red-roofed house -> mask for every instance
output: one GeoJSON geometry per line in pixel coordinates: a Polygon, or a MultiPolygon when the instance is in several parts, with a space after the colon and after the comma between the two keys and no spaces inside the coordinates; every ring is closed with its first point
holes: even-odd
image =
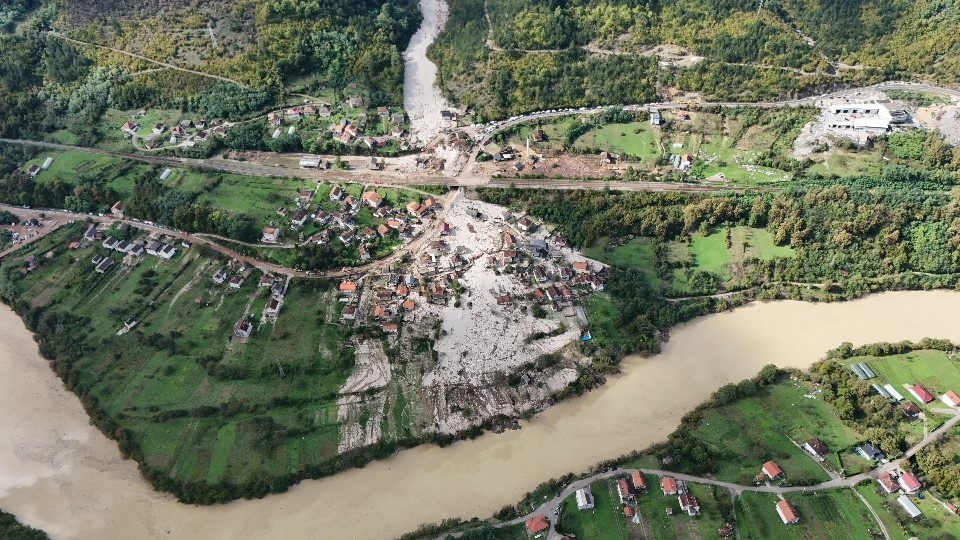
{"type": "Polygon", "coordinates": [[[700,508],[697,499],[689,493],[683,493],[678,498],[681,510],[685,512],[690,516],[694,516],[699,515],[700,508]]]}
{"type": "Polygon", "coordinates": [[[635,492],[646,491],[647,487],[644,474],[640,471],[633,472],[631,477],[635,492]]]}
{"type": "Polygon", "coordinates": [[[763,464],[762,470],[769,480],[774,480],[782,476],[783,476],[783,472],[779,466],[775,462],[771,460],[763,464]]]}
{"type": "Polygon", "coordinates": [[[679,491],[677,482],[675,478],[667,476],[664,476],[661,480],[661,488],[664,495],[678,495],[679,491]]]}
{"type": "Polygon", "coordinates": [[[911,473],[904,473],[899,476],[898,481],[900,485],[906,493],[914,493],[918,491],[922,488],[922,485],[916,477],[916,476],[911,473]]]}
{"type": "Polygon", "coordinates": [[[630,486],[625,478],[621,478],[618,482],[618,492],[621,504],[625,504],[633,500],[633,495],[631,492],[630,486]]]}
{"type": "Polygon", "coordinates": [[[878,482],[886,493],[889,494],[896,492],[899,488],[897,482],[892,475],[888,472],[879,475],[877,479],[878,482]]]}
{"type": "Polygon", "coordinates": [[[781,500],[776,505],[776,509],[784,524],[794,524],[800,521],[800,517],[792,503],[786,500],[781,500]]]}
{"type": "Polygon", "coordinates": [[[373,191],[367,191],[362,194],[361,200],[367,204],[370,208],[375,209],[381,205],[383,201],[383,199],[381,195],[373,191]]]}
{"type": "Polygon", "coordinates": [[[934,397],[925,389],[919,385],[915,385],[909,388],[909,390],[912,395],[922,403],[928,403],[934,400],[934,397]]]}
{"type": "Polygon", "coordinates": [[[124,215],[125,207],[122,201],[117,201],[111,208],[111,213],[116,217],[122,218],[124,215]]]}
{"type": "Polygon", "coordinates": [[[960,397],[952,390],[949,391],[941,396],[941,400],[947,405],[953,407],[960,407],[960,397]]]}
{"type": "Polygon", "coordinates": [[[339,286],[339,292],[342,294],[352,294],[356,293],[357,289],[357,283],[353,281],[344,281],[339,286]]]}
{"type": "Polygon", "coordinates": [[[529,534],[537,534],[547,530],[550,527],[548,519],[543,514],[532,518],[526,521],[526,528],[529,534]]]}
{"type": "Polygon", "coordinates": [[[944,507],[949,511],[954,514],[958,514],[958,510],[957,506],[949,502],[944,502],[944,507]]]}

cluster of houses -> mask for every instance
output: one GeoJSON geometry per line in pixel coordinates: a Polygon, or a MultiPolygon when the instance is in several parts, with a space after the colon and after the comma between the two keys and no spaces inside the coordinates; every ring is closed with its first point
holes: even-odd
{"type": "MultiPolygon", "coordinates": [[[[381,330],[387,334],[396,334],[399,330],[398,320],[417,309],[417,302],[410,296],[419,286],[419,280],[410,273],[402,277],[395,274],[389,276],[385,285],[370,292],[372,297],[370,315],[376,323],[380,324],[381,330]]],[[[348,280],[340,283],[338,290],[340,301],[347,303],[342,312],[341,317],[345,320],[356,320],[359,312],[359,300],[361,292],[361,287],[356,281],[348,280]]]]}
{"type": "MultiPolygon", "coordinates": [[[[369,147],[377,146],[381,147],[387,145],[387,137],[365,137],[367,118],[366,114],[360,114],[355,121],[345,118],[331,124],[329,129],[335,139],[343,144],[352,144],[358,142],[363,142],[369,147]]],[[[285,123],[311,117],[330,118],[334,115],[334,109],[330,104],[324,103],[319,106],[305,105],[288,108],[284,111],[274,111],[268,114],[267,120],[274,129],[273,138],[277,138],[282,134],[285,123]]],[[[395,112],[385,105],[376,108],[377,116],[390,119],[390,135],[398,139],[404,135],[404,124],[406,117],[402,112],[395,112]]],[[[351,109],[363,108],[366,104],[361,96],[352,96],[345,101],[345,106],[351,109]]],[[[286,132],[292,135],[296,128],[291,125],[286,132]]]]}
{"type": "MultiPolygon", "coordinates": [[[[904,396],[891,384],[872,383],[873,389],[879,394],[893,403],[903,402],[902,407],[903,414],[911,419],[915,418],[920,415],[922,411],[915,403],[905,400],[904,396]]],[[[920,384],[904,385],[911,396],[922,404],[932,403],[936,398],[930,391],[920,384]]],[[[850,369],[860,380],[869,381],[877,377],[876,373],[864,362],[850,364],[850,369]]],[[[954,390],[949,390],[938,398],[948,407],[960,409],[960,396],[954,390]]]]}
{"type": "MultiPolygon", "coordinates": [[[[311,221],[324,228],[307,240],[320,246],[337,240],[346,246],[358,245],[358,254],[360,262],[366,262],[372,258],[370,250],[373,243],[379,239],[397,235],[406,239],[412,237],[418,224],[442,206],[431,197],[422,203],[412,202],[407,206],[406,211],[387,205],[383,196],[375,190],[363,192],[359,198],[349,195],[339,186],[333,185],[329,194],[330,201],[339,204],[339,211],[332,213],[326,211],[318,205],[311,210],[312,205],[316,192],[306,189],[299,191],[297,201],[297,209],[289,216],[291,229],[300,229],[311,221]],[[360,227],[355,223],[355,216],[364,206],[373,213],[374,218],[381,221],[380,225],[360,227]]],[[[274,225],[263,229],[261,241],[269,243],[277,243],[281,240],[282,230],[274,225]]],[[[287,216],[288,211],[282,208],[277,211],[279,216],[287,216]]]]}
{"type": "MultiPolygon", "coordinates": [[[[259,282],[257,287],[269,289],[270,296],[263,310],[263,320],[274,320],[279,314],[286,291],[286,286],[284,280],[270,273],[264,273],[259,282]]],[[[213,281],[217,286],[228,282],[228,287],[240,289],[253,270],[241,263],[231,274],[231,268],[235,261],[231,261],[228,266],[217,271],[213,277],[213,281]]],[[[239,320],[235,326],[233,334],[240,342],[245,342],[252,333],[254,326],[251,320],[245,317],[239,320]]]]}
{"type": "MultiPolygon", "coordinates": [[[[104,237],[103,231],[99,230],[95,224],[89,224],[80,242],[71,244],[71,246],[85,247],[94,242],[100,241],[103,248],[115,251],[123,255],[123,263],[129,266],[136,266],[146,254],[163,259],[170,259],[176,255],[177,247],[166,236],[158,232],[152,232],[145,242],[120,239],[109,236],[104,237]]],[[[97,273],[105,273],[112,268],[115,263],[114,259],[107,255],[98,254],[91,259],[97,273]]],[[[121,223],[118,227],[118,232],[134,234],[138,231],[127,223],[121,223]]],[[[184,241],[180,243],[184,247],[189,247],[189,243],[184,241]]]]}
{"type": "MultiPolygon", "coordinates": [[[[174,145],[182,143],[186,146],[191,147],[213,136],[224,137],[230,127],[221,120],[208,121],[204,119],[191,120],[183,119],[177,125],[169,126],[159,122],[150,127],[150,133],[143,138],[145,147],[150,148],[160,144],[164,141],[174,145]]],[[[134,119],[123,124],[120,129],[125,139],[131,139],[142,131],[142,125],[136,121],[140,115],[135,115],[134,119]]]]}

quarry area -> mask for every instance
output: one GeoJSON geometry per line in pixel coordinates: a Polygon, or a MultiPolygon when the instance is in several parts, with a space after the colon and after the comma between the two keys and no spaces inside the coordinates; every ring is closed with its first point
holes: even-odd
{"type": "Polygon", "coordinates": [[[340,452],[375,442],[384,435],[382,427],[396,421],[390,411],[396,409],[398,388],[405,397],[408,418],[422,431],[452,434],[494,418],[507,423],[528,411],[537,411],[549,405],[555,392],[562,390],[577,378],[576,363],[583,358],[576,343],[590,338],[580,298],[602,289],[606,268],[569,247],[565,239],[526,216],[503,207],[458,197],[440,218],[439,210],[420,219],[440,221],[436,236],[421,243],[419,249],[387,269],[338,284],[343,324],[354,329],[358,339],[354,372],[340,390],[337,418],[342,422],[340,452]]]}

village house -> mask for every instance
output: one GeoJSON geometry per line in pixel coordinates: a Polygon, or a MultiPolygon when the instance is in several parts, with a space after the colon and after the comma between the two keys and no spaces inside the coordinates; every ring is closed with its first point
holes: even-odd
{"type": "Polygon", "coordinates": [[[388,226],[384,224],[380,224],[377,228],[377,234],[381,237],[386,237],[390,235],[391,234],[391,230],[388,226]]]}
{"type": "Polygon", "coordinates": [[[646,482],[645,477],[642,471],[634,471],[631,476],[631,478],[635,493],[646,492],[647,486],[646,482]]]}
{"type": "Polygon", "coordinates": [[[278,243],[280,234],[280,229],[276,227],[265,227],[262,232],[262,236],[261,241],[267,243],[278,243]]]}
{"type": "Polygon", "coordinates": [[[536,535],[550,529],[550,524],[547,518],[541,514],[526,521],[525,526],[529,535],[536,535]]]}
{"type": "Polygon", "coordinates": [[[161,258],[167,259],[171,259],[176,253],[176,248],[171,245],[164,245],[161,249],[158,254],[161,258]]]}
{"type": "Polygon", "coordinates": [[[680,491],[677,480],[674,478],[669,476],[665,476],[661,478],[661,489],[664,495],[670,496],[671,495],[679,495],[680,491]]]}
{"type": "Polygon", "coordinates": [[[896,480],[892,474],[888,472],[884,472],[878,476],[877,481],[881,487],[887,494],[891,494],[899,490],[899,486],[896,480]]]}
{"type": "Polygon", "coordinates": [[[546,141],[547,139],[545,132],[542,129],[538,128],[532,133],[532,138],[533,142],[538,143],[546,141]]]}
{"type": "Polygon", "coordinates": [[[268,317],[277,317],[280,308],[281,302],[276,298],[271,298],[267,304],[264,310],[264,315],[268,317]]]}
{"type": "Polygon", "coordinates": [[[38,165],[34,165],[29,168],[27,172],[30,177],[32,178],[37,176],[41,170],[41,169],[38,165]]]}
{"type": "Polygon", "coordinates": [[[398,332],[399,328],[398,324],[394,323],[387,323],[382,326],[382,330],[386,333],[391,334],[395,334],[398,332]]]}
{"type": "Polygon", "coordinates": [[[941,399],[947,406],[956,408],[960,406],[960,397],[953,390],[949,390],[949,391],[942,395],[941,399]]]}
{"type": "Polygon", "coordinates": [[[312,200],[314,196],[314,191],[307,189],[302,189],[298,191],[298,203],[302,206],[307,206],[312,200]]]}
{"type": "Polygon", "coordinates": [[[166,126],[162,123],[158,123],[153,126],[152,131],[153,134],[158,135],[162,134],[166,130],[166,126]]]}
{"type": "Polygon", "coordinates": [[[521,217],[517,222],[517,227],[525,232],[529,232],[533,228],[534,224],[531,220],[526,217],[521,217]]]}
{"type": "Polygon", "coordinates": [[[800,516],[791,502],[786,500],[781,500],[776,505],[776,510],[783,523],[788,525],[798,523],[800,519],[800,516]]]}
{"type": "Polygon", "coordinates": [[[878,448],[869,442],[861,445],[856,448],[856,452],[865,459],[875,461],[886,461],[886,455],[878,448]]]}
{"type": "Polygon", "coordinates": [[[339,293],[342,295],[352,296],[355,295],[358,289],[358,284],[353,281],[343,281],[339,286],[339,293]]]}
{"type": "Polygon", "coordinates": [[[390,108],[386,106],[378,106],[376,110],[377,110],[377,114],[381,116],[388,116],[390,113],[390,108]]]}
{"type": "Polygon", "coordinates": [[[355,320],[357,308],[353,305],[348,305],[343,308],[342,314],[342,318],[346,320],[355,320]]]}
{"type": "Polygon", "coordinates": [[[95,271],[102,274],[107,272],[114,264],[114,260],[108,257],[104,257],[95,267],[95,271]]]}
{"type": "Polygon", "coordinates": [[[234,335],[239,338],[244,339],[248,338],[251,334],[253,329],[253,325],[250,321],[243,319],[238,322],[234,329],[234,335]]]}
{"type": "Polygon", "coordinates": [[[369,252],[365,246],[360,246],[358,249],[358,254],[360,261],[365,262],[370,260],[371,256],[369,252]]]}
{"type": "Polygon", "coordinates": [[[918,384],[912,386],[908,388],[909,392],[919,401],[924,404],[932,402],[935,398],[924,388],[918,384]]]}
{"type": "Polygon", "coordinates": [[[127,121],[122,125],[121,130],[131,136],[139,131],[141,127],[141,124],[130,121],[127,121]]]}
{"type": "Polygon", "coordinates": [[[588,485],[583,488],[576,490],[575,494],[578,510],[582,511],[585,510],[593,509],[595,505],[594,500],[590,486],[588,485]]]}
{"type": "Polygon", "coordinates": [[[401,303],[401,308],[405,311],[410,312],[408,311],[412,311],[416,308],[416,304],[414,300],[408,298],[401,303]]]}
{"type": "Polygon", "coordinates": [[[902,405],[902,410],[905,416],[909,419],[916,419],[920,415],[922,411],[917,405],[912,402],[907,402],[902,405]]]}
{"type": "Polygon", "coordinates": [[[334,202],[340,201],[343,196],[343,190],[338,186],[333,186],[330,191],[329,195],[329,199],[334,202]]]}
{"type": "Polygon", "coordinates": [[[735,536],[736,532],[733,526],[728,523],[725,523],[724,526],[717,530],[720,537],[725,539],[730,538],[735,536]]]}
{"type": "Polygon", "coordinates": [[[291,225],[299,228],[304,226],[309,219],[309,215],[306,211],[302,209],[298,209],[291,218],[291,225]]]}
{"type": "Polygon", "coordinates": [[[264,287],[271,287],[275,282],[276,278],[272,275],[266,272],[261,278],[257,286],[261,288],[264,287]]]}
{"type": "Polygon", "coordinates": [[[237,289],[240,289],[244,281],[242,277],[238,275],[234,275],[229,281],[229,287],[237,289]]]}
{"type": "Polygon", "coordinates": [[[154,256],[159,256],[161,249],[162,251],[163,245],[159,241],[153,240],[148,242],[145,249],[147,254],[154,256]]]}
{"type": "Polygon", "coordinates": [[[355,197],[348,195],[343,201],[344,209],[350,211],[356,211],[358,208],[360,203],[355,197]]]}
{"type": "Polygon", "coordinates": [[[783,472],[779,466],[775,462],[771,460],[763,464],[762,469],[763,474],[771,481],[779,478],[783,476],[783,472]]]}
{"type": "Polygon", "coordinates": [[[694,496],[688,493],[681,493],[678,498],[681,510],[685,512],[690,516],[697,516],[700,512],[699,502],[694,496]]]}
{"type": "Polygon", "coordinates": [[[328,117],[332,116],[332,110],[329,104],[323,104],[318,110],[318,115],[321,117],[328,117]]]}
{"type": "Polygon", "coordinates": [[[117,201],[111,208],[111,214],[116,217],[123,218],[124,216],[125,207],[122,201],[117,201]]]}
{"type": "Polygon", "coordinates": [[[367,191],[362,194],[361,199],[366,205],[372,209],[378,208],[382,203],[383,199],[381,195],[374,191],[367,191]]]}
{"type": "Polygon", "coordinates": [[[339,235],[339,240],[345,245],[350,245],[356,235],[355,235],[354,231],[350,230],[346,230],[339,235]]]}
{"type": "Polygon", "coordinates": [[[620,478],[617,483],[618,494],[620,499],[621,504],[627,504],[634,500],[634,496],[632,492],[629,484],[626,478],[620,478]]]}
{"type": "Polygon", "coordinates": [[[591,272],[591,269],[589,263],[582,261],[574,262],[572,266],[574,271],[578,273],[587,273],[591,272]]]}
{"type": "Polygon", "coordinates": [[[898,477],[898,482],[900,486],[904,491],[904,492],[909,494],[918,492],[922,487],[922,485],[915,475],[911,473],[905,472],[898,477]]]}
{"type": "Polygon", "coordinates": [[[829,449],[822,441],[817,438],[812,438],[803,444],[803,449],[819,461],[823,461],[825,457],[829,454],[829,449]]]}

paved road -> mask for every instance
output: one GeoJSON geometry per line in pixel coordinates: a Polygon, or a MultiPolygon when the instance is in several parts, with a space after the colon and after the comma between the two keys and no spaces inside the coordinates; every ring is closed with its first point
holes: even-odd
{"type": "MultiPolygon", "coordinates": [[[[665,470],[640,468],[642,469],[620,468],[593,475],[571,483],[556,496],[526,515],[494,525],[499,528],[524,523],[529,519],[539,515],[545,515],[549,520],[551,525],[549,538],[559,538],[555,530],[558,520],[554,510],[577,490],[597,481],[631,474],[638,470],[647,475],[662,476],[670,476],[689,483],[696,483],[720,487],[731,491],[735,496],[745,492],[757,492],[781,495],[785,494],[813,492],[853,487],[864,480],[875,480],[880,474],[896,470],[902,461],[910,458],[922,449],[936,440],[944,433],[960,422],[960,413],[953,411],[954,416],[904,453],[902,457],[867,472],[844,478],[835,479],[811,486],[799,486],[783,487],[766,485],[756,486],[749,486],[720,481],[710,478],[684,474],[665,470]]],[[[457,537],[460,535],[443,535],[438,538],[457,537]]],[[[874,512],[874,517],[880,522],[878,517],[874,512]]],[[[881,522],[881,528],[887,533],[881,522]]]]}
{"type": "MultiPolygon", "coordinates": [[[[159,232],[182,240],[186,240],[195,245],[204,245],[217,252],[264,271],[280,275],[310,279],[325,279],[363,276],[370,272],[388,268],[391,263],[410,253],[414,253],[426,243],[439,236],[441,225],[450,206],[462,195],[462,191],[456,191],[448,194],[440,199],[442,207],[429,226],[424,228],[420,235],[388,256],[368,264],[320,274],[289,268],[241,254],[212,240],[213,235],[197,235],[175,230],[161,225],[150,224],[134,219],[120,219],[107,215],[102,216],[76,213],[55,209],[26,209],[10,205],[0,204],[0,210],[7,210],[17,215],[22,219],[33,217],[39,219],[40,214],[62,219],[82,221],[90,220],[99,223],[125,222],[131,225],[150,232],[159,232]]],[[[30,242],[23,242],[5,251],[3,255],[15,251],[30,242]]]]}
{"type": "MultiPolygon", "coordinates": [[[[737,189],[721,185],[657,182],[636,182],[595,180],[494,178],[483,175],[461,173],[454,177],[448,177],[425,173],[409,173],[391,170],[373,171],[360,169],[347,171],[335,170],[297,169],[266,165],[251,161],[242,161],[219,158],[200,159],[142,155],[133,153],[114,152],[90,148],[19,139],[0,139],[1,142],[67,151],[79,151],[161,165],[180,167],[189,167],[247,175],[273,177],[292,177],[321,181],[352,183],[371,183],[392,187],[405,187],[409,189],[416,185],[471,186],[511,186],[541,189],[611,189],[627,191],[672,191],[713,192],[737,189]]],[[[732,102],[710,102],[697,104],[701,106],[779,108],[815,105],[820,100],[852,95],[856,92],[872,90],[908,90],[926,92],[960,98],[960,91],[926,84],[890,82],[799,99],[756,103],[732,102]]],[[[539,111],[499,122],[493,132],[483,135],[466,168],[479,150],[496,133],[518,124],[538,119],[598,113],[605,108],[599,107],[595,109],[539,111]]],[[[689,106],[673,102],[626,105],[626,110],[676,109],[689,106]]]]}

